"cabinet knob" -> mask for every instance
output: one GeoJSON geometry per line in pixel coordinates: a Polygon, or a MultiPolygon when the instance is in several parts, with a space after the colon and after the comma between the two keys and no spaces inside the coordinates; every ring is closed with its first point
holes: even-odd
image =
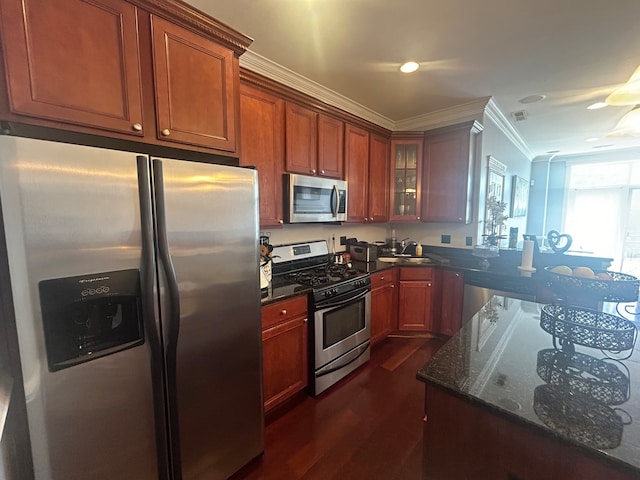
{"type": "Polygon", "coordinates": [[[141,124],[140,123],[136,123],[132,125],[133,130],[138,132],[143,130],[143,128],[141,124]]]}
{"type": "Polygon", "coordinates": [[[385,280],[385,277],[383,276],[379,277],[382,279],[380,280],[385,280]]]}
{"type": "Polygon", "coordinates": [[[307,323],[308,322],[308,318],[305,318],[304,321],[304,323],[307,323]]]}
{"type": "Polygon", "coordinates": [[[287,310],[286,309],[282,309],[284,310],[281,310],[280,314],[282,315],[286,315],[287,314],[287,310]]]}
{"type": "Polygon", "coordinates": [[[417,220],[420,220],[422,218],[419,216],[418,215],[417,220]]]}
{"type": "Polygon", "coordinates": [[[282,219],[279,219],[278,222],[279,224],[283,224],[284,223],[282,219]]]}
{"type": "Polygon", "coordinates": [[[430,286],[433,284],[429,283],[427,285],[428,287],[432,287],[430,286]]]}
{"type": "Polygon", "coordinates": [[[316,170],[315,169],[311,169],[311,173],[314,174],[316,173],[316,170]]]}
{"type": "Polygon", "coordinates": [[[458,217],[458,221],[462,221],[462,217],[458,217]]]}
{"type": "Polygon", "coordinates": [[[390,286],[391,288],[395,288],[395,284],[391,284],[390,286]]]}
{"type": "Polygon", "coordinates": [[[323,171],[322,169],[320,173],[324,175],[325,173],[324,169],[323,171]]]}
{"type": "Polygon", "coordinates": [[[169,136],[171,133],[172,132],[168,129],[166,128],[162,130],[161,133],[164,136],[169,136]]]}

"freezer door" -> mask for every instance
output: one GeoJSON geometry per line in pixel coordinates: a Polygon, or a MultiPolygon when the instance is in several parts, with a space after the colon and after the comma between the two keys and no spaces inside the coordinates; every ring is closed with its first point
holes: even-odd
{"type": "Polygon", "coordinates": [[[142,338],[136,297],[138,273],[141,269],[141,240],[136,158],[134,154],[25,139],[0,137],[0,189],[22,368],[35,473],[38,480],[155,480],[162,477],[157,465],[149,342],[142,338]],[[47,332],[43,320],[39,284],[48,298],[44,303],[49,316],[47,332]],[[52,347],[48,358],[44,340],[47,335],[52,347]],[[108,272],[129,272],[119,280],[108,272]],[[120,298],[109,297],[107,289],[120,292],[120,298]]]}
{"type": "Polygon", "coordinates": [[[165,344],[172,430],[180,433],[175,438],[173,457],[177,477],[186,480],[225,479],[263,451],[263,413],[261,379],[261,332],[258,258],[257,177],[255,171],[241,168],[173,160],[153,160],[159,251],[158,263],[162,270],[161,309],[165,344]]]}

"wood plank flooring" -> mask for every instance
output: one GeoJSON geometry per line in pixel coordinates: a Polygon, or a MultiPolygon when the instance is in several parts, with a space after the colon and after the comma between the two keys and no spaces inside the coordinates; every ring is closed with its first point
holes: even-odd
{"type": "Polygon", "coordinates": [[[417,480],[421,478],[424,385],[415,378],[416,373],[442,344],[443,340],[423,338],[389,338],[373,348],[370,362],[315,399],[302,395],[283,412],[267,419],[264,455],[234,476],[232,480],[315,480],[360,480],[417,480]]]}

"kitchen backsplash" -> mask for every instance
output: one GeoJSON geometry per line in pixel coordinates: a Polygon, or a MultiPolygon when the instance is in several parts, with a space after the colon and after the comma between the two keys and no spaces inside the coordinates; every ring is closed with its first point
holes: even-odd
{"type": "Polygon", "coordinates": [[[343,236],[369,242],[384,241],[390,237],[392,228],[396,230],[396,236],[398,240],[407,237],[424,245],[430,245],[461,248],[472,248],[466,245],[467,237],[471,237],[472,246],[478,242],[474,225],[405,223],[362,225],[345,223],[341,225],[337,224],[289,224],[277,229],[261,229],[261,234],[266,234],[270,236],[270,243],[274,245],[315,240],[327,240],[330,246],[331,237],[335,236],[337,251],[342,251],[345,247],[340,245],[340,237],[343,236]],[[449,237],[449,243],[442,243],[443,237],[445,241],[449,237]]]}

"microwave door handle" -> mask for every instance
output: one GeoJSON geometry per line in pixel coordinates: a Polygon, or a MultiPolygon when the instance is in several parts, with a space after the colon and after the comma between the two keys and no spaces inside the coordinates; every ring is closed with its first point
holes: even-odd
{"type": "Polygon", "coordinates": [[[339,203],[339,191],[337,185],[333,185],[333,191],[334,201],[332,207],[332,213],[334,217],[336,217],[338,213],[339,203]]]}

